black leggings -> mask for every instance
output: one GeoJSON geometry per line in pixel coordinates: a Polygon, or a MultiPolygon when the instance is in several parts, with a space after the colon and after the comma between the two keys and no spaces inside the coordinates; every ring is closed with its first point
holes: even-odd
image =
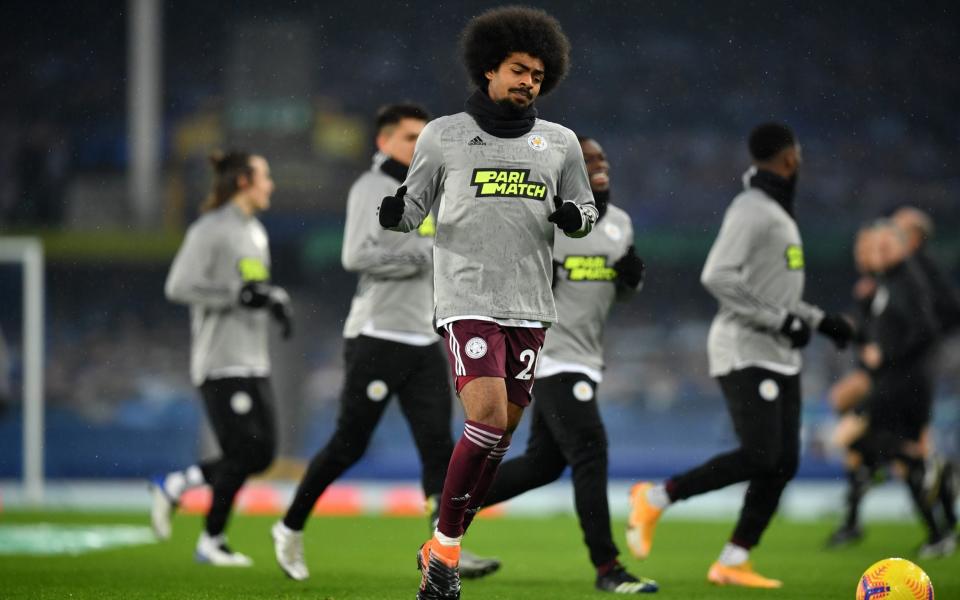
{"type": "Polygon", "coordinates": [[[749,481],[744,503],[732,538],[732,542],[749,549],[757,544],[776,510],[783,490],[796,473],[799,458],[801,402],[800,380],[798,375],[787,376],[764,369],[751,367],[718,378],[740,445],[736,450],[716,456],[700,466],[670,479],[667,483],[667,490],[672,500],[684,499],[743,481],[749,481]]]}
{"type": "Polygon", "coordinates": [[[549,483],[559,478],[567,466],[571,466],[576,510],[592,564],[596,566],[606,565],[617,557],[618,550],[612,539],[607,491],[608,463],[608,442],[595,397],[596,384],[586,376],[575,373],[563,373],[539,379],[535,383],[530,437],[524,454],[501,464],[496,478],[486,497],[485,505],[493,505],[549,483]]]}
{"type": "Polygon", "coordinates": [[[207,483],[211,485],[213,493],[212,503],[206,519],[206,532],[214,537],[224,531],[236,495],[249,476],[268,469],[274,458],[276,449],[272,393],[268,378],[224,378],[205,381],[200,387],[209,421],[221,447],[221,456],[217,459],[202,463],[200,467],[207,483]]]}
{"type": "Polygon", "coordinates": [[[397,395],[404,415],[411,429],[422,464],[422,485],[426,497],[441,493],[453,446],[450,428],[453,398],[449,378],[449,369],[439,343],[421,347],[364,336],[345,340],[345,381],[340,400],[340,409],[335,432],[327,444],[311,461],[284,519],[284,523],[293,530],[302,530],[314,505],[329,485],[362,457],[391,397],[397,395]]]}

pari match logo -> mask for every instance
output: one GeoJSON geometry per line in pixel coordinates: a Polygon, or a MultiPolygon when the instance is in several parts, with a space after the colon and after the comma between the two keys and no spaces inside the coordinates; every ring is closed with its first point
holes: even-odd
{"type": "Polygon", "coordinates": [[[474,170],[471,180],[471,185],[477,187],[476,198],[495,197],[504,197],[523,198],[542,201],[546,199],[547,188],[545,184],[539,182],[529,181],[530,169],[505,169],[479,168],[474,170]]]}
{"type": "Polygon", "coordinates": [[[612,268],[607,266],[607,257],[602,255],[596,256],[586,256],[572,255],[566,257],[562,265],[563,269],[567,270],[569,281],[598,281],[602,282],[613,281],[617,275],[616,271],[612,268]]]}

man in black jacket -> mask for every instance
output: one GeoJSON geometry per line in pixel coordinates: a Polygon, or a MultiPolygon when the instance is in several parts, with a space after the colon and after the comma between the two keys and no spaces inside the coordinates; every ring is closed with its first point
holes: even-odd
{"type": "Polygon", "coordinates": [[[892,223],[884,222],[875,226],[870,262],[871,270],[877,274],[877,287],[870,306],[870,324],[860,358],[871,374],[873,390],[865,403],[870,425],[868,432],[853,447],[865,454],[877,456],[880,462],[893,462],[903,473],[914,503],[928,530],[928,541],[920,550],[921,556],[944,556],[952,553],[956,548],[955,519],[939,516],[933,507],[938,498],[931,498],[925,485],[927,469],[921,437],[931,418],[934,387],[933,358],[939,331],[930,287],[922,271],[909,257],[904,237],[892,223]]]}

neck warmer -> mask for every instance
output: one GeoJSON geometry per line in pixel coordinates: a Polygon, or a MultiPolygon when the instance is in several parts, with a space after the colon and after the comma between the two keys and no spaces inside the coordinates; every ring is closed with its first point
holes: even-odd
{"type": "Polygon", "coordinates": [[[753,187],[763,191],[771,197],[792,217],[794,216],[794,196],[797,180],[797,174],[788,179],[782,177],[769,171],[763,170],[758,170],[751,168],[755,171],[749,178],[749,187],[753,187]]]}
{"type": "Polygon", "coordinates": [[[405,181],[409,167],[391,158],[388,158],[382,162],[379,168],[382,172],[401,183],[405,181]]]}
{"type": "Polygon", "coordinates": [[[601,220],[605,216],[609,204],[610,194],[610,190],[608,189],[604,191],[593,191],[593,197],[599,213],[597,221],[601,220]]]}
{"type": "Polygon", "coordinates": [[[532,104],[525,108],[517,107],[507,100],[503,102],[494,102],[489,96],[485,90],[478,89],[466,100],[465,111],[472,116],[482,130],[493,136],[501,138],[516,138],[526,134],[533,128],[537,117],[537,110],[532,104]]]}

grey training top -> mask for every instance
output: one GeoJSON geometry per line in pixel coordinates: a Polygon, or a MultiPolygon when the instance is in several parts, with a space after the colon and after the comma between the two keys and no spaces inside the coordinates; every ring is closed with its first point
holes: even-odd
{"type": "Polygon", "coordinates": [[[410,340],[423,335],[433,342],[438,340],[433,324],[433,306],[432,251],[435,225],[433,217],[426,218],[413,236],[381,229],[377,217],[377,209],[383,196],[393,195],[400,183],[379,168],[387,157],[377,153],[371,169],[365,172],[352,186],[348,196],[345,228],[342,250],[342,263],[345,270],[359,273],[359,281],[343,331],[344,338],[354,338],[363,333],[375,337],[399,333],[389,338],[400,342],[407,333],[410,340]]]}
{"type": "Polygon", "coordinates": [[[188,229],[185,239],[175,258],[165,285],[166,296],[171,301],[189,305],[191,317],[191,380],[198,386],[209,378],[269,376],[270,371],[268,344],[268,311],[245,308],[239,305],[239,292],[245,281],[265,281],[270,279],[270,258],[267,235],[262,225],[256,218],[247,216],[233,202],[229,203],[202,216],[188,229]]]}
{"type": "Polygon", "coordinates": [[[576,203],[584,216],[584,227],[574,236],[588,233],[597,216],[580,146],[574,133],[561,125],[537,119],[530,133],[513,139],[495,137],[482,130],[467,112],[438,118],[426,125],[420,136],[406,181],[405,212],[396,230],[406,232],[417,228],[436,201],[440,201],[434,252],[435,317],[438,322],[464,316],[482,316],[496,319],[557,322],[557,313],[551,289],[554,224],[546,220],[554,209],[554,196],[576,203]]]}
{"type": "MultiPolygon", "coordinates": [[[[569,371],[580,372],[599,382],[604,365],[602,339],[607,317],[618,295],[618,288],[615,283],[616,273],[611,267],[625,255],[635,239],[630,216],[618,207],[610,205],[604,217],[596,223],[590,236],[577,240],[558,235],[554,245],[554,258],[557,264],[554,292],[560,322],[548,331],[538,364],[537,377],[546,376],[569,371]]],[[[619,294],[624,297],[634,290],[623,290],[619,294]]]]}
{"type": "Polygon", "coordinates": [[[749,187],[736,197],[726,211],[720,230],[707,258],[701,277],[702,284],[719,302],[719,310],[711,326],[708,339],[709,370],[713,377],[749,367],[759,367],[787,375],[798,374],[802,365],[800,352],[791,348],[789,339],[778,332],[789,312],[795,314],[816,329],[824,315],[821,310],[802,301],[804,282],[804,261],[801,237],[794,219],[772,198],[760,189],[749,187]]]}

